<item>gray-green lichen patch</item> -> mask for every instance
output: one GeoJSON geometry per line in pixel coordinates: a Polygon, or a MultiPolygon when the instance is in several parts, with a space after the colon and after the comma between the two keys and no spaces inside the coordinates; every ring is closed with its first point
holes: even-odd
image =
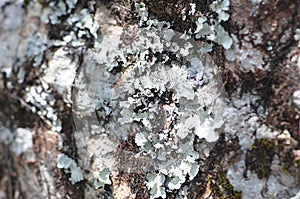
{"type": "Polygon", "coordinates": [[[54,105],[56,101],[52,95],[51,96],[51,91],[48,84],[44,81],[41,81],[41,85],[35,86],[27,86],[25,89],[26,93],[24,102],[27,104],[27,108],[30,108],[31,111],[36,114],[52,127],[52,130],[55,131],[60,132],[62,128],[61,124],[61,120],[58,118],[57,113],[58,111],[53,108],[54,105]]]}
{"type": "Polygon", "coordinates": [[[83,180],[83,175],[81,169],[78,167],[76,162],[75,161],[64,154],[59,154],[57,158],[57,167],[64,170],[67,173],[71,173],[71,175],[69,179],[70,180],[72,184],[74,184],[83,180]]]}
{"type": "MultiPolygon", "coordinates": [[[[84,61],[77,77],[73,91],[74,114],[77,131],[75,135],[79,158],[79,164],[86,173],[78,174],[79,167],[68,157],[61,156],[59,167],[67,169],[71,173],[71,180],[74,184],[84,176],[95,189],[111,184],[109,173],[113,176],[120,171],[125,172],[148,172],[146,186],[149,190],[152,198],[165,197],[170,193],[175,194],[179,198],[187,198],[189,190],[189,182],[195,179],[200,170],[204,160],[210,155],[211,148],[219,138],[218,129],[225,134],[227,143],[231,142],[230,137],[236,137],[241,147],[240,153],[247,153],[253,156],[263,158],[252,148],[265,139],[284,139],[287,144],[292,135],[285,130],[281,134],[263,123],[267,113],[266,108],[261,105],[261,99],[256,92],[237,92],[232,94],[230,100],[220,98],[221,88],[212,58],[202,53],[212,51],[214,43],[221,45],[226,49],[230,49],[234,40],[234,48],[225,52],[226,57],[229,61],[241,63],[243,69],[253,72],[268,69],[263,51],[255,46],[264,43],[264,34],[258,31],[253,33],[256,39],[252,42],[251,37],[246,37],[239,47],[240,38],[228,34],[223,25],[229,18],[229,0],[216,0],[208,7],[209,11],[196,18],[196,30],[186,34],[178,34],[171,29],[173,24],[149,18],[146,3],[139,3],[135,5],[144,30],[134,27],[129,27],[125,30],[115,26],[110,27],[111,33],[103,35],[103,41],[98,35],[98,25],[86,9],[74,9],[78,1],[51,2],[51,7],[46,5],[42,6],[35,1],[27,5],[28,16],[40,17],[52,26],[66,26],[66,29],[58,28],[60,32],[55,34],[55,40],[48,37],[44,30],[35,30],[29,33],[24,46],[20,41],[19,30],[24,13],[18,2],[9,4],[2,9],[6,16],[0,13],[0,21],[6,25],[1,28],[0,70],[9,78],[12,74],[14,64],[31,59],[33,70],[41,72],[37,82],[24,86],[25,90],[22,105],[38,115],[42,120],[50,125],[53,131],[61,131],[62,126],[57,113],[65,107],[58,106],[52,92],[54,87],[68,105],[72,103],[70,99],[70,87],[79,63],[79,54],[87,48],[87,43],[98,39],[93,49],[84,54],[84,61]],[[189,38],[189,33],[204,42],[202,47],[189,38]],[[20,11],[16,17],[10,14],[13,9],[20,11]],[[195,145],[194,141],[200,139],[204,144],[195,145]],[[43,62],[45,56],[49,61],[43,62]]],[[[280,198],[296,195],[298,191],[295,181],[291,175],[282,173],[280,163],[277,156],[272,154],[266,165],[260,168],[260,164],[253,164],[259,168],[249,167],[249,161],[258,159],[243,156],[227,171],[227,177],[234,188],[241,192],[244,198],[255,197],[259,198],[261,193],[271,198],[280,198]],[[247,190],[252,186],[258,190],[247,190]],[[272,168],[270,173],[264,170],[272,168]]],[[[12,151],[20,155],[27,151],[33,144],[30,130],[19,128],[14,132],[2,131],[0,137],[13,147],[12,151]]],[[[194,3],[189,3],[189,10],[182,10],[183,19],[199,13],[200,8],[194,3]]],[[[26,84],[26,68],[17,66],[17,84],[26,84]]],[[[295,106],[299,106],[299,95],[296,91],[293,98],[295,106]]],[[[31,17],[24,17],[24,24],[31,21],[31,17]]],[[[43,178],[47,178],[50,171],[42,172],[43,178]]],[[[295,30],[294,39],[298,40],[299,31],[295,30]]],[[[270,42],[267,49],[271,51],[274,47],[270,42]]],[[[243,34],[247,35],[249,30],[243,29],[243,34]]],[[[8,82],[9,89],[15,86],[8,82]]],[[[56,193],[52,184],[51,193],[56,193]]]]}
{"type": "Polygon", "coordinates": [[[108,168],[105,168],[99,172],[98,177],[94,182],[94,186],[96,190],[97,189],[101,187],[104,188],[105,185],[111,185],[112,183],[109,177],[109,175],[110,173],[108,168]]]}
{"type": "MultiPolygon", "coordinates": [[[[200,39],[204,42],[201,51],[205,53],[207,52],[211,52],[213,47],[215,43],[222,46],[227,50],[232,46],[233,42],[231,37],[228,32],[224,29],[223,23],[229,20],[230,15],[228,13],[230,2],[229,0],[215,0],[209,5],[209,9],[205,12],[201,11],[201,8],[197,7],[197,3],[190,3],[189,6],[182,9],[181,12],[182,21],[185,21],[187,17],[192,18],[196,18],[197,15],[197,20],[193,19],[196,26],[196,28],[194,31],[191,27],[189,30],[184,30],[189,34],[195,36],[196,39],[200,39]],[[189,10],[189,12],[186,11],[189,10]]],[[[140,18],[140,26],[150,26],[156,20],[150,18],[147,5],[143,2],[135,3],[136,12],[137,12],[140,18]]],[[[176,4],[175,7],[180,7],[181,5],[176,4]]],[[[170,21],[171,25],[173,22],[170,21]]]]}
{"type": "Polygon", "coordinates": [[[257,115],[253,107],[258,103],[256,102],[260,99],[258,95],[248,93],[240,97],[235,97],[227,106],[223,113],[223,117],[225,122],[223,128],[227,134],[237,136],[239,139],[239,144],[241,145],[241,149],[245,151],[245,150],[249,149],[254,142],[255,138],[255,132],[260,126],[260,122],[259,117],[264,117],[264,112],[265,112],[263,107],[261,107],[261,115],[257,115]],[[243,129],[243,133],[240,133],[240,129],[243,129]]]}
{"type": "Polygon", "coordinates": [[[71,13],[72,10],[76,7],[77,1],[78,0],[69,0],[65,1],[60,1],[56,2],[52,1],[53,2],[48,2],[48,6],[50,7],[46,7],[45,10],[41,16],[41,20],[46,23],[50,22],[52,24],[57,24],[61,22],[61,18],[66,15],[71,13]]]}
{"type": "Polygon", "coordinates": [[[266,179],[259,179],[257,174],[251,172],[251,171],[247,170],[245,164],[243,160],[246,157],[241,157],[240,161],[235,164],[232,168],[228,170],[227,174],[227,178],[228,178],[230,182],[237,191],[241,191],[242,195],[242,198],[254,197],[257,198],[285,198],[288,196],[290,197],[296,195],[298,191],[296,179],[291,175],[289,173],[283,172],[283,168],[277,156],[275,156],[272,162],[269,172],[273,173],[266,179]],[[246,174],[246,178],[242,177],[246,174]],[[251,189],[248,188],[251,187],[251,189]]]}
{"type": "Polygon", "coordinates": [[[30,37],[28,43],[27,54],[25,55],[29,58],[32,58],[34,63],[33,64],[34,67],[39,66],[40,66],[43,60],[44,51],[48,49],[48,42],[49,42],[46,36],[47,35],[42,35],[42,34],[38,32],[30,37]]]}
{"type": "MultiPolygon", "coordinates": [[[[75,135],[78,147],[87,149],[86,153],[80,154],[81,158],[93,155],[94,161],[108,167],[114,175],[118,173],[117,169],[127,172],[150,172],[147,185],[153,197],[164,197],[166,192],[180,189],[183,183],[192,180],[197,174],[199,170],[199,154],[194,150],[193,143],[195,138],[206,140],[207,143],[214,143],[220,137],[216,130],[222,126],[223,122],[221,116],[222,109],[221,88],[214,64],[209,56],[201,53],[201,47],[186,35],[177,33],[168,28],[168,23],[153,21],[152,25],[145,29],[138,29],[131,35],[124,37],[126,30],[120,34],[103,36],[103,41],[85,55],[85,59],[77,77],[73,91],[73,110],[77,131],[75,135]],[[127,146],[122,144],[128,142],[129,137],[133,137],[138,148],[138,152],[122,151],[127,146]],[[112,144],[108,150],[108,143],[112,144]]],[[[212,146],[204,143],[202,147],[208,154],[212,146]]]]}
{"type": "Polygon", "coordinates": [[[97,33],[99,26],[87,9],[83,9],[72,12],[77,3],[77,0],[70,0],[61,2],[45,2],[31,1],[22,7],[24,1],[17,1],[13,3],[9,3],[1,8],[0,21],[6,25],[0,28],[0,38],[1,42],[0,53],[0,71],[4,73],[8,79],[7,88],[12,90],[23,84],[25,89],[21,91],[23,99],[21,101],[22,106],[36,114],[55,131],[61,131],[62,125],[58,115],[60,111],[64,110],[63,105],[54,107],[57,103],[56,99],[57,95],[62,96],[64,102],[70,107],[71,105],[71,87],[79,61],[78,57],[83,52],[86,47],[87,40],[91,38],[97,38],[97,33]],[[55,26],[64,25],[65,29],[61,28],[53,40],[52,35],[52,31],[47,32],[45,29],[47,23],[55,26]],[[17,81],[13,81],[14,70],[16,74],[17,81]],[[34,74],[38,74],[39,78],[27,76],[34,74]],[[29,79],[34,79],[34,81],[28,84],[29,79]],[[71,30],[66,29],[71,26],[71,30]],[[65,19],[61,20],[62,15],[65,19]],[[18,13],[13,15],[11,13],[18,13]]]}
{"type": "Polygon", "coordinates": [[[229,15],[226,11],[230,10],[229,9],[229,4],[230,4],[229,0],[226,0],[222,1],[214,1],[210,6],[211,10],[217,14],[217,18],[216,19],[210,15],[209,18],[205,16],[198,18],[197,22],[196,23],[197,27],[194,33],[197,39],[202,38],[216,43],[223,46],[224,48],[228,50],[232,45],[233,41],[232,39],[222,25],[218,23],[223,21],[227,21],[229,19],[229,15]]]}
{"type": "Polygon", "coordinates": [[[300,41],[300,29],[296,29],[294,36],[294,39],[298,41],[299,39],[300,41]]]}

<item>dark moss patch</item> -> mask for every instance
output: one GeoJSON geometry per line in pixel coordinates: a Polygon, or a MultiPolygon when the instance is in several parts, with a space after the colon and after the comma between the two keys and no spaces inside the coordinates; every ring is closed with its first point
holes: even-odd
{"type": "Polygon", "coordinates": [[[251,149],[247,151],[246,156],[245,164],[247,169],[254,173],[256,173],[259,179],[263,179],[268,178],[271,172],[271,167],[270,169],[273,159],[273,158],[276,152],[276,148],[275,144],[273,140],[265,139],[261,139],[263,140],[258,140],[253,144],[251,149]]]}
{"type": "Polygon", "coordinates": [[[234,188],[230,183],[230,182],[226,176],[226,174],[224,171],[220,171],[217,176],[217,180],[211,180],[211,184],[212,194],[214,198],[225,199],[241,199],[242,197],[242,193],[239,191],[234,190],[234,188]]]}

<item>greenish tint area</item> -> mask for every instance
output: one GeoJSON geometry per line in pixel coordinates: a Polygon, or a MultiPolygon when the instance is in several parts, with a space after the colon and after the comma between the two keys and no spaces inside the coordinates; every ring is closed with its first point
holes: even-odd
{"type": "Polygon", "coordinates": [[[211,180],[213,179],[209,179],[211,182],[211,189],[214,197],[215,196],[216,198],[225,199],[241,199],[242,197],[242,192],[234,190],[234,188],[231,184],[227,177],[226,178],[226,174],[224,171],[220,171],[220,172],[217,177],[216,181],[211,180]]]}
{"type": "Polygon", "coordinates": [[[263,179],[267,178],[270,174],[271,173],[271,169],[270,168],[275,154],[277,149],[277,147],[274,140],[266,139],[262,139],[260,140],[256,140],[256,142],[254,143],[249,151],[247,151],[245,164],[246,162],[246,168],[250,170],[251,172],[256,173],[259,179],[263,179]]]}
{"type": "Polygon", "coordinates": [[[27,5],[33,0],[24,0],[24,4],[27,5]]]}

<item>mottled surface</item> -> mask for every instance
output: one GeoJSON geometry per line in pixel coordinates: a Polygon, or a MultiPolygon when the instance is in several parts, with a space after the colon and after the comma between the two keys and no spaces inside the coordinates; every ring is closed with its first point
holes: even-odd
{"type": "Polygon", "coordinates": [[[298,198],[300,193],[299,85],[300,53],[299,49],[300,3],[292,0],[262,0],[168,1],[127,1],[101,2],[74,0],[56,1],[14,1],[6,0],[0,2],[0,118],[0,198],[155,198],[160,196],[166,198],[298,198]]]}

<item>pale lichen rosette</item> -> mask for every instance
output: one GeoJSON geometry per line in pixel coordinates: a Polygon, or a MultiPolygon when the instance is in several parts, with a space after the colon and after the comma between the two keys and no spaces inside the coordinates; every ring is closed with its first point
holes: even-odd
{"type": "Polygon", "coordinates": [[[187,177],[192,180],[199,171],[199,161],[208,156],[210,150],[219,137],[218,131],[224,122],[219,116],[222,110],[222,83],[218,77],[216,67],[209,55],[201,53],[201,46],[185,34],[175,32],[164,22],[157,22],[147,28],[126,30],[116,29],[114,34],[104,36],[94,49],[87,52],[74,84],[73,93],[73,112],[76,129],[75,136],[77,147],[84,147],[87,154],[79,154],[83,161],[87,161],[87,157],[93,157],[93,161],[103,165],[113,172],[123,171],[128,172],[142,172],[159,171],[160,175],[166,176],[170,189],[178,189],[187,177]]]}

